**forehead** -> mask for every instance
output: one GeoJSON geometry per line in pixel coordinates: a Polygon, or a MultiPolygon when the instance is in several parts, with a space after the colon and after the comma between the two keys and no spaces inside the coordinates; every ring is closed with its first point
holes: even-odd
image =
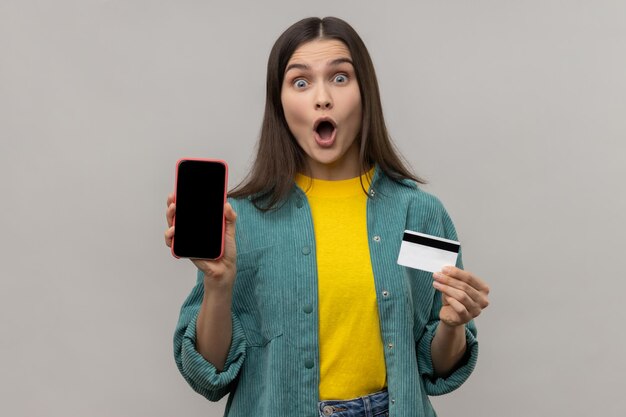
{"type": "Polygon", "coordinates": [[[344,43],[338,40],[332,39],[319,39],[307,42],[299,46],[294,52],[289,60],[288,64],[295,63],[311,63],[320,62],[320,63],[342,57],[352,58],[351,57],[350,51],[344,43]]]}

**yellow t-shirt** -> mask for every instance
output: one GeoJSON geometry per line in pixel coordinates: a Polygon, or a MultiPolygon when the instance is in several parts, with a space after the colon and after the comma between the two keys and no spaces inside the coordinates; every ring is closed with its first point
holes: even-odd
{"type": "MultiPolygon", "coordinates": [[[[320,372],[320,400],[350,399],[382,390],[386,385],[386,371],[377,306],[373,272],[370,257],[366,218],[367,196],[363,190],[359,177],[337,181],[320,180],[298,175],[295,182],[305,191],[311,208],[316,242],[318,277],[320,372]]],[[[362,180],[366,190],[370,187],[367,175],[363,175],[362,180]]],[[[373,169],[369,174],[370,179],[373,174],[373,169]]]]}

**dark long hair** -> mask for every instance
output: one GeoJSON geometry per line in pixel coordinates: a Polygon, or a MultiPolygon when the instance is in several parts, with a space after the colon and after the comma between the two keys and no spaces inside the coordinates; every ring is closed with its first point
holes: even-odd
{"type": "Polygon", "coordinates": [[[284,78],[286,65],[294,52],[301,44],[318,39],[332,39],[342,41],[350,51],[360,91],[362,110],[362,120],[359,140],[361,172],[365,172],[374,164],[378,164],[380,169],[394,180],[410,179],[422,184],[426,183],[410,171],[393,145],[385,125],[377,80],[370,56],[362,40],[353,28],[343,20],[334,17],[318,18],[313,17],[304,19],[292,25],[277,39],[269,55],[267,71],[265,110],[260,137],[257,147],[257,154],[250,172],[247,176],[229,195],[234,198],[249,197],[260,210],[268,210],[275,207],[283,201],[293,188],[295,176],[298,172],[307,173],[306,155],[291,133],[284,115],[281,99],[281,90],[284,78]]]}

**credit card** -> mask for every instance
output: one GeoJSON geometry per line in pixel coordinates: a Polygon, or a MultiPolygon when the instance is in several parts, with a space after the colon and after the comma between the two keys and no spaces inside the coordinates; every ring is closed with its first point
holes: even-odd
{"type": "Polygon", "coordinates": [[[460,242],[439,237],[407,230],[405,230],[397,263],[404,266],[431,272],[440,272],[445,265],[456,265],[458,255],[460,248],[460,242]]]}

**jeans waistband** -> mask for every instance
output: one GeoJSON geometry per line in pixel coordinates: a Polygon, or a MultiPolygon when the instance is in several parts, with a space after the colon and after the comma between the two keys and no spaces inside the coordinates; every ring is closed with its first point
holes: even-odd
{"type": "Polygon", "coordinates": [[[319,402],[319,409],[320,417],[382,417],[388,415],[389,402],[387,389],[385,390],[350,400],[329,400],[319,402]]]}

